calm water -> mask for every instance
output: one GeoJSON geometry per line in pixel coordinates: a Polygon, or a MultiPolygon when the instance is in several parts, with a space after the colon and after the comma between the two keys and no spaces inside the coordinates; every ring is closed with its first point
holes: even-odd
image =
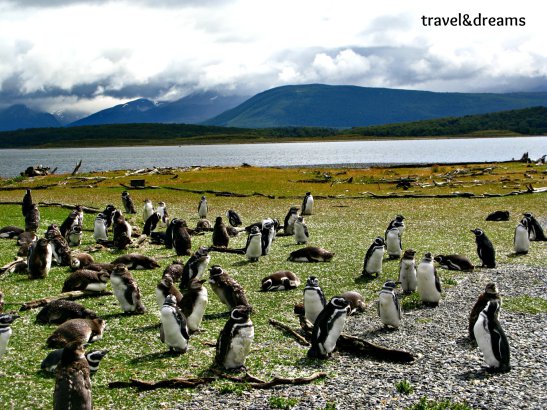
{"type": "Polygon", "coordinates": [[[257,166],[287,166],[310,165],[335,166],[359,166],[389,164],[401,164],[500,161],[518,159],[525,152],[529,152],[530,158],[536,159],[547,153],[547,137],[522,137],[520,138],[498,138],[476,139],[378,141],[321,142],[262,144],[212,145],[96,148],[20,149],[0,150],[0,177],[12,177],[18,175],[29,166],[41,164],[53,168],[58,167],[58,173],[72,172],[79,159],[83,160],[80,172],[126,169],[137,169],[147,167],[218,166],[233,166],[245,163],[257,166]]]}

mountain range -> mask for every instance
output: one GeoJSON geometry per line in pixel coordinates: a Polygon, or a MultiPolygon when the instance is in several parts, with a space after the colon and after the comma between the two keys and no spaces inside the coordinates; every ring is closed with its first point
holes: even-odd
{"type": "Polygon", "coordinates": [[[339,85],[308,84],[277,87],[260,93],[250,98],[242,96],[223,96],[210,92],[196,93],[173,102],[156,102],[146,99],[138,99],[103,110],[65,125],[51,114],[34,111],[22,105],[16,105],[0,111],[0,131],[26,128],[141,123],[172,123],[199,124],[229,127],[252,128],[303,127],[345,128],[424,120],[446,117],[455,117],[547,105],[547,92],[491,93],[448,93],[339,85]]]}

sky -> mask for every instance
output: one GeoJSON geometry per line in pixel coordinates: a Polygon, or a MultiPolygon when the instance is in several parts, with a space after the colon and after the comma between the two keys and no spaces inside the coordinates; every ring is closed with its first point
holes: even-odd
{"type": "Polygon", "coordinates": [[[281,85],[320,83],[437,91],[480,92],[547,91],[547,26],[542,2],[527,0],[470,1],[392,0],[378,1],[356,0],[190,0],[186,1],[168,0],[0,0],[0,108],[19,103],[47,112],[72,112],[81,116],[138,98],[146,98],[157,101],[172,101],[194,92],[211,91],[224,95],[251,95],[281,85]],[[525,26],[425,26],[422,17],[458,17],[459,13],[475,17],[523,17],[525,26]]]}

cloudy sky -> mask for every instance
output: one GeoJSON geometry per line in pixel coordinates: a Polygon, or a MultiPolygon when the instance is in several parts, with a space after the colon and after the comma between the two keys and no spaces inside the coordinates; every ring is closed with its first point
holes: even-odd
{"type": "Polygon", "coordinates": [[[324,0],[114,0],[110,1],[66,0],[0,0],[0,107],[17,103],[50,112],[66,110],[86,114],[140,97],[156,100],[174,100],[196,91],[207,90],[227,94],[251,95],[272,87],[289,84],[321,83],[443,91],[499,92],[508,91],[547,91],[547,34],[543,2],[505,0],[489,1],[392,0],[386,1],[347,0],[328,1],[324,0]],[[421,16],[452,17],[459,13],[492,17],[524,17],[526,25],[521,27],[423,27],[421,16]]]}

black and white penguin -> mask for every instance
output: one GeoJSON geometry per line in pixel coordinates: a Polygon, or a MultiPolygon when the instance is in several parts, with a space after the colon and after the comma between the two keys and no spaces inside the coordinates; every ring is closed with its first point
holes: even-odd
{"type": "Polygon", "coordinates": [[[97,318],[97,314],[93,311],[76,302],[62,299],[59,299],[48,302],[38,313],[36,317],[36,322],[44,324],[61,324],[71,319],[93,319],[97,318]]]}
{"type": "Polygon", "coordinates": [[[90,319],[78,319],[71,319],[59,325],[47,340],[47,345],[52,348],[59,348],[64,347],[71,342],[77,342],[83,344],[101,339],[106,325],[106,321],[100,318],[90,319]]]}
{"type": "Polygon", "coordinates": [[[54,223],[47,228],[45,236],[48,240],[52,251],[52,261],[56,263],[61,266],[71,266],[72,256],[71,257],[72,252],[68,243],[66,239],[62,236],[58,227],[54,223]]]}
{"type": "Polygon", "coordinates": [[[377,311],[380,318],[385,327],[392,327],[396,329],[399,328],[401,317],[401,308],[396,294],[395,293],[396,284],[392,281],[386,281],[384,284],[382,289],[379,294],[379,298],[377,306],[377,311]]]}
{"type": "Polygon", "coordinates": [[[399,276],[398,280],[404,293],[409,294],[415,291],[417,286],[416,271],[415,254],[416,252],[412,249],[406,249],[401,259],[399,267],[399,276]]]}
{"type": "Polygon", "coordinates": [[[208,206],[206,196],[202,196],[197,209],[198,215],[200,219],[205,219],[207,218],[208,210],[208,206]]]}
{"type": "MultiPolygon", "coordinates": [[[[61,348],[52,351],[45,357],[41,364],[41,368],[43,371],[55,373],[58,366],[60,362],[63,352],[65,348],[61,348]]],[[[108,350],[104,349],[102,350],[93,350],[85,353],[85,358],[88,362],[89,368],[91,375],[97,372],[99,366],[101,361],[106,355],[108,352],[108,350]]]]}
{"type": "Polygon", "coordinates": [[[20,317],[19,315],[15,314],[1,313],[0,316],[0,359],[3,357],[7,350],[8,343],[12,333],[11,325],[16,319],[20,317]]]}
{"type": "Polygon", "coordinates": [[[160,224],[161,216],[158,212],[153,212],[147,219],[144,224],[142,232],[143,235],[151,236],[152,234],[160,224]]]}
{"type": "Polygon", "coordinates": [[[208,302],[208,293],[207,289],[203,284],[206,280],[198,280],[194,279],[190,281],[187,291],[185,290],[179,305],[186,319],[188,328],[191,334],[199,330],[208,302]]]}
{"type": "Polygon", "coordinates": [[[375,239],[368,249],[365,255],[362,273],[363,276],[368,277],[377,277],[382,271],[382,261],[385,250],[385,244],[384,239],[380,237],[376,237],[375,239]]]}
{"type": "Polygon", "coordinates": [[[130,270],[149,270],[158,268],[161,265],[153,258],[145,255],[134,253],[129,253],[118,257],[111,262],[112,265],[123,264],[130,270]]]}
{"type": "Polygon", "coordinates": [[[210,268],[210,276],[209,283],[212,289],[219,299],[224,304],[231,310],[240,305],[248,306],[249,304],[243,287],[225,271],[218,265],[215,265],[210,268]]]}
{"type": "Polygon", "coordinates": [[[81,245],[82,239],[83,234],[81,225],[75,225],[70,228],[70,230],[67,234],[66,238],[69,246],[73,247],[77,247],[81,245]]]}
{"type": "Polygon", "coordinates": [[[225,225],[222,219],[222,217],[218,216],[215,221],[215,224],[213,229],[212,240],[213,246],[222,247],[228,247],[230,237],[229,236],[225,225]]]}
{"type": "Polygon", "coordinates": [[[77,206],[67,217],[60,226],[59,230],[62,236],[66,239],[68,239],[68,234],[74,226],[82,226],[81,222],[80,213],[84,214],[81,206],[77,206]]]}
{"type": "Polygon", "coordinates": [[[54,405],[53,410],[77,409],[82,410],[93,410],[89,364],[85,357],[82,343],[76,342],[68,343],[63,352],[61,358],[56,370],[56,376],[53,403],[54,405]]]}
{"type": "Polygon", "coordinates": [[[361,312],[361,313],[365,311],[366,307],[363,296],[359,293],[355,291],[347,291],[339,295],[349,302],[349,309],[350,307],[349,314],[350,316],[357,312],[361,312]]]}
{"type": "Polygon", "coordinates": [[[165,298],[169,295],[174,295],[178,305],[182,299],[182,295],[180,291],[174,286],[174,281],[171,275],[167,274],[168,275],[163,275],[161,279],[158,283],[156,287],[156,299],[159,309],[161,309],[165,301],[165,298]]]}
{"type": "Polygon", "coordinates": [[[29,249],[29,254],[27,259],[28,273],[29,279],[41,279],[46,278],[51,268],[52,258],[52,250],[47,239],[41,238],[36,242],[32,243],[29,249]]]}
{"type": "Polygon", "coordinates": [[[405,217],[402,215],[398,215],[392,220],[391,220],[385,232],[385,239],[387,239],[387,232],[395,226],[397,227],[402,237],[402,235],[405,229],[405,225],[404,223],[405,217]]]}
{"type": "Polygon", "coordinates": [[[286,216],[285,215],[283,230],[284,228],[284,235],[286,236],[290,236],[294,235],[294,224],[298,217],[298,212],[299,208],[296,206],[292,206],[289,210],[286,216]]]}
{"type": "Polygon", "coordinates": [[[93,236],[96,242],[97,241],[107,241],[108,239],[107,222],[107,217],[103,213],[99,213],[96,217],[94,223],[94,231],[93,236]]]}
{"type": "Polygon", "coordinates": [[[295,262],[329,262],[336,254],[327,250],[323,248],[311,246],[305,247],[291,252],[287,260],[295,262]]]}
{"type": "Polygon", "coordinates": [[[302,204],[300,215],[312,215],[313,213],[314,203],[314,199],[311,193],[312,192],[307,192],[304,197],[302,204]]]}
{"type": "Polygon", "coordinates": [[[242,221],[238,213],[232,209],[229,209],[226,214],[228,218],[228,220],[231,226],[236,227],[238,227],[242,225],[242,221]]]}
{"type": "Polygon", "coordinates": [[[84,268],[89,265],[93,264],[95,262],[93,257],[90,254],[82,252],[78,252],[80,253],[72,253],[71,258],[71,264],[70,266],[72,270],[76,270],[84,268]]]}
{"type": "Polygon", "coordinates": [[[529,233],[529,237],[531,241],[547,241],[547,237],[544,232],[542,227],[538,220],[537,220],[531,212],[525,212],[523,219],[529,220],[527,225],[529,233]]]}
{"type": "Polygon", "coordinates": [[[349,302],[340,296],[334,296],[328,303],[318,316],[315,321],[313,328],[311,340],[311,346],[307,354],[308,357],[325,359],[330,355],[335,348],[338,339],[344,327],[349,311],[349,302]]]}
{"type": "Polygon", "coordinates": [[[144,200],[143,213],[143,222],[145,223],[152,214],[156,212],[155,211],[151,200],[147,199],[144,200]]]}
{"type": "Polygon", "coordinates": [[[62,292],[79,291],[85,291],[102,292],[105,290],[110,278],[109,272],[105,271],[96,272],[96,271],[84,269],[80,269],[72,273],[65,281],[63,285],[62,292]]]}
{"type": "Polygon", "coordinates": [[[493,212],[488,215],[485,220],[488,221],[509,221],[510,216],[510,212],[508,211],[503,211],[500,210],[493,212]]]}
{"type": "Polygon", "coordinates": [[[487,302],[486,306],[480,314],[474,326],[474,333],[475,339],[483,355],[485,361],[491,370],[505,372],[510,371],[510,349],[508,340],[497,318],[500,306],[498,300],[492,300],[487,302]]]}
{"type": "Polygon", "coordinates": [[[474,266],[470,259],[463,255],[455,254],[444,255],[440,254],[435,256],[434,260],[439,263],[440,267],[450,270],[465,271],[470,271],[474,270],[474,266]]]}
{"type": "Polygon", "coordinates": [[[482,263],[481,267],[490,268],[496,268],[495,254],[495,250],[493,245],[482,229],[477,228],[470,231],[475,234],[477,247],[477,253],[482,263]]]}
{"type": "Polygon", "coordinates": [[[123,191],[121,194],[122,203],[127,214],[135,214],[137,213],[135,208],[134,203],[130,195],[127,191],[123,191]]]}
{"type": "Polygon", "coordinates": [[[276,236],[276,221],[271,218],[267,218],[262,221],[261,226],[261,237],[262,255],[265,256],[269,253],[272,243],[276,236]]]}
{"type": "Polygon", "coordinates": [[[468,324],[468,333],[470,340],[475,340],[474,329],[475,324],[479,316],[482,311],[486,306],[489,301],[496,300],[498,301],[499,306],[501,306],[501,297],[495,283],[488,283],[485,288],[484,292],[480,294],[471,311],[469,317],[468,324]]]}
{"type": "Polygon", "coordinates": [[[278,271],[262,279],[261,284],[261,291],[274,291],[289,290],[297,288],[301,284],[300,280],[293,272],[289,271],[278,271]]]}
{"type": "Polygon", "coordinates": [[[102,213],[105,217],[106,228],[108,229],[113,223],[113,217],[115,210],[116,212],[116,208],[113,204],[108,204],[102,212],[102,213]]]}
{"type": "Polygon", "coordinates": [[[306,282],[306,285],[303,291],[303,300],[305,316],[308,321],[313,325],[319,313],[323,310],[327,303],[326,299],[322,290],[319,285],[319,281],[317,277],[313,276],[309,276],[306,282]]]}
{"type": "Polygon", "coordinates": [[[250,317],[252,307],[245,305],[243,306],[237,306],[231,310],[230,317],[219,335],[216,347],[215,364],[227,370],[236,370],[244,367],[247,355],[249,354],[252,341],[254,337],[254,327],[250,317]]]}
{"type": "Polygon", "coordinates": [[[6,239],[10,239],[18,237],[20,235],[25,232],[24,229],[14,226],[5,226],[7,227],[2,227],[0,230],[0,238],[6,239]]]}
{"type": "Polygon", "coordinates": [[[114,246],[118,249],[126,249],[128,245],[132,243],[132,227],[125,219],[125,218],[119,209],[113,212],[113,238],[114,246]]]}
{"type": "Polygon", "coordinates": [[[208,248],[204,247],[200,247],[187,261],[184,265],[180,282],[180,289],[186,289],[191,280],[201,280],[201,279],[207,268],[211,258],[208,252],[208,248]]]}
{"type": "Polygon", "coordinates": [[[529,220],[527,218],[523,218],[521,222],[519,223],[515,229],[514,238],[514,252],[518,255],[527,254],[529,250],[530,245],[530,241],[528,229],[529,220]]]}
{"type": "Polygon", "coordinates": [[[181,280],[183,273],[184,268],[184,264],[180,261],[175,260],[165,268],[162,274],[162,276],[164,276],[168,275],[172,277],[174,282],[178,282],[181,280]]]}
{"type": "Polygon", "coordinates": [[[436,306],[438,305],[440,300],[442,291],[440,279],[437,273],[431,253],[427,252],[417,268],[417,290],[422,302],[436,306]]]}
{"type": "Polygon", "coordinates": [[[160,327],[160,339],[168,346],[170,351],[179,354],[185,353],[188,347],[189,335],[186,319],[181,310],[178,308],[176,298],[172,295],[168,295],[160,311],[161,326],[160,327]]]}
{"type": "Polygon", "coordinates": [[[22,214],[25,218],[30,209],[32,208],[33,202],[31,191],[30,189],[27,189],[22,201],[22,214]]]}
{"type": "Polygon", "coordinates": [[[127,268],[124,264],[117,264],[112,272],[110,276],[110,280],[114,294],[118,300],[124,313],[145,314],[145,308],[142,302],[140,291],[136,282],[127,268]]]}
{"type": "Polygon", "coordinates": [[[156,211],[160,216],[160,225],[164,227],[168,225],[169,219],[169,214],[167,208],[166,203],[162,201],[161,200],[158,204],[156,211]]]}
{"type": "Polygon", "coordinates": [[[309,232],[306,224],[305,223],[304,219],[302,216],[298,216],[295,222],[294,223],[293,232],[293,236],[296,243],[297,244],[305,244],[308,242],[309,238],[309,232]]]}
{"type": "Polygon", "coordinates": [[[38,231],[40,223],[40,213],[37,205],[35,204],[31,204],[33,205],[29,208],[25,217],[25,230],[29,232],[34,232],[38,231]]]}
{"type": "Polygon", "coordinates": [[[192,249],[191,251],[192,243],[191,238],[189,233],[188,233],[186,221],[178,219],[176,223],[173,225],[172,230],[173,246],[178,256],[188,256],[192,254],[192,249]]]}
{"type": "Polygon", "coordinates": [[[391,229],[387,230],[385,236],[385,242],[387,254],[390,259],[397,259],[401,258],[402,253],[402,247],[401,234],[398,226],[400,223],[396,221],[391,229]]]}
{"type": "Polygon", "coordinates": [[[245,248],[245,254],[248,260],[252,262],[256,262],[262,254],[262,236],[259,228],[254,226],[248,236],[245,248]]]}

